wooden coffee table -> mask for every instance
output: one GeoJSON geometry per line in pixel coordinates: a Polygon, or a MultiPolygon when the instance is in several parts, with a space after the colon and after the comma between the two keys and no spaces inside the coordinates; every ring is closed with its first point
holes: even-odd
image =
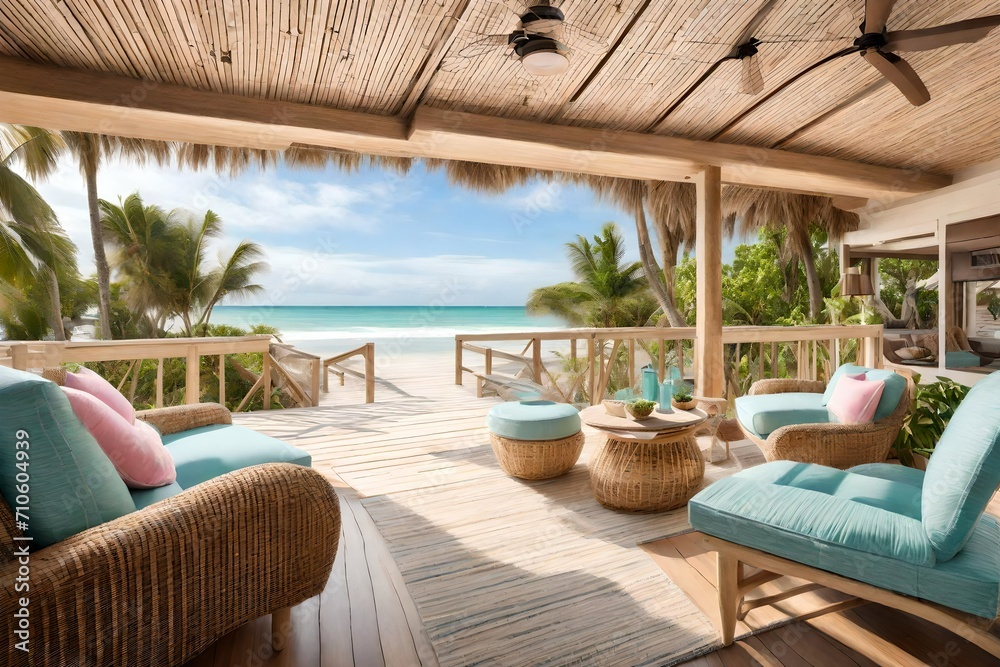
{"type": "Polygon", "coordinates": [[[669,413],[654,412],[650,418],[640,421],[608,415],[602,405],[585,408],[580,415],[584,423],[605,433],[605,440],[589,464],[591,487],[597,501],[608,508],[636,512],[653,512],[669,510],[685,505],[699,488],[704,476],[705,463],[694,436],[696,428],[707,419],[707,415],[699,409],[687,411],[675,410],[669,413]]]}

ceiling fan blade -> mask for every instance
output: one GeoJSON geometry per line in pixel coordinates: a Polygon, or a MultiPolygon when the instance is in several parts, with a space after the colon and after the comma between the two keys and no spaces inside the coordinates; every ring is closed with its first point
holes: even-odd
{"type": "Polygon", "coordinates": [[[741,92],[745,94],[756,95],[762,92],[764,88],[764,83],[759,63],[759,58],[756,54],[741,59],[741,92]]]}
{"type": "Polygon", "coordinates": [[[984,38],[994,29],[1000,25],[1000,15],[996,15],[962,21],[926,29],[898,31],[886,33],[887,44],[883,47],[886,51],[907,51],[912,52],[930,50],[962,43],[974,43],[984,38]]]}
{"type": "Polygon", "coordinates": [[[482,56],[487,54],[502,46],[506,46],[509,42],[509,35],[505,34],[498,34],[485,36],[460,49],[457,55],[464,58],[473,58],[482,56]]]}
{"type": "Polygon", "coordinates": [[[563,23],[558,32],[561,32],[561,36],[554,36],[554,38],[567,44],[574,50],[590,54],[598,55],[604,53],[610,48],[608,43],[603,40],[599,35],[569,24],[563,23]]]}
{"type": "Polygon", "coordinates": [[[896,0],[866,0],[865,7],[864,33],[881,33],[885,27],[896,0]]]}
{"type": "Polygon", "coordinates": [[[930,95],[920,78],[908,63],[894,54],[888,54],[871,49],[864,52],[864,58],[888,80],[900,90],[909,102],[915,106],[919,106],[930,100],[930,95]]]}

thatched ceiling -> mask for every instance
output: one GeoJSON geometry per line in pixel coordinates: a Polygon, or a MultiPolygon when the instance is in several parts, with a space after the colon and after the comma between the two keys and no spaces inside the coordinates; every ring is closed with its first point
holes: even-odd
{"type": "MultiPolygon", "coordinates": [[[[518,18],[504,0],[415,0],[406,2],[309,0],[166,0],[154,3],[117,0],[5,0],[0,6],[0,55],[219,92],[405,117],[420,105],[551,123],[627,130],[766,147],[942,173],[1000,158],[1000,82],[996,64],[1000,54],[1000,29],[982,42],[906,56],[932,92],[932,102],[915,109],[856,55],[824,65],[768,101],[738,92],[739,64],[726,63],[680,105],[680,95],[753,27],[753,35],[765,41],[759,53],[767,94],[787,78],[852,42],[863,14],[863,0],[640,0],[556,2],[572,25],[598,35],[609,47],[604,53],[576,52],[565,75],[541,79],[531,77],[501,49],[469,59],[460,55],[483,34],[510,32],[518,18]]],[[[1000,12],[1000,1],[899,0],[889,24],[892,30],[924,27],[1000,12]]]]}

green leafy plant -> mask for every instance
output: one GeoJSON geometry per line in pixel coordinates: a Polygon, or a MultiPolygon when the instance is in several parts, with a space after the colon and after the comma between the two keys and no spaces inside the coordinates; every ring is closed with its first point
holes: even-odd
{"type": "Polygon", "coordinates": [[[924,385],[917,385],[914,400],[894,443],[896,455],[903,464],[913,466],[913,453],[930,457],[937,443],[958,406],[968,393],[970,388],[947,378],[938,377],[936,382],[924,385]]]}
{"type": "Polygon", "coordinates": [[[693,400],[693,396],[691,388],[686,382],[680,381],[674,383],[673,400],[679,403],[684,403],[693,400]]]}
{"type": "Polygon", "coordinates": [[[643,418],[649,416],[652,412],[656,405],[655,402],[643,399],[639,399],[626,404],[626,410],[635,418],[643,418]]]}
{"type": "Polygon", "coordinates": [[[1000,319],[1000,292],[994,291],[987,305],[987,309],[995,321],[1000,319]]]}

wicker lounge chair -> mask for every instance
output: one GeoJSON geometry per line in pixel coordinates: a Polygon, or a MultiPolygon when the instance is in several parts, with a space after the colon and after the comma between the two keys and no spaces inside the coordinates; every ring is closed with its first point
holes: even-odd
{"type": "MultiPolygon", "coordinates": [[[[182,665],[227,633],[252,620],[272,614],[272,647],[280,650],[290,629],[290,607],[320,593],[329,578],[340,536],[340,509],[335,491],[323,475],[305,466],[284,462],[247,466],[183,488],[176,485],[132,492],[137,509],[30,552],[30,595],[18,587],[18,574],[26,564],[18,549],[28,543],[16,524],[11,507],[0,496],[0,613],[8,648],[0,651],[0,664],[44,666],[96,664],[182,665]],[[18,649],[20,597],[30,596],[30,653],[18,649]]],[[[140,412],[137,416],[156,426],[167,440],[192,434],[194,449],[224,441],[228,435],[251,448],[262,443],[246,442],[248,429],[232,426],[229,411],[218,405],[193,405],[140,412]]],[[[32,431],[35,440],[44,439],[41,426],[32,431]]],[[[54,432],[71,430],[56,420],[54,432]]],[[[209,470],[220,463],[209,453],[209,470]]],[[[4,401],[14,389],[8,383],[4,401]]],[[[50,412],[41,423],[52,424],[50,412]]]]}
{"type": "Polygon", "coordinates": [[[737,417],[744,434],[761,449],[767,461],[786,460],[820,464],[840,468],[885,461],[910,406],[913,394],[912,379],[904,375],[852,366],[842,366],[830,381],[832,387],[841,373],[868,372],[888,379],[902,389],[893,394],[886,389],[874,421],[866,424],[843,424],[835,422],[825,407],[828,398],[824,400],[827,384],[821,381],[786,379],[768,379],[755,382],[746,396],[736,399],[737,417]]]}
{"type": "Polygon", "coordinates": [[[757,605],[772,604],[815,587],[806,584],[766,598],[747,599],[747,595],[763,584],[785,574],[910,613],[952,630],[1000,659],[1000,638],[989,632],[1000,611],[1000,520],[984,511],[1000,485],[1000,372],[978,383],[959,407],[937,445],[925,471],[884,463],[862,465],[847,471],[787,461],[770,462],[719,481],[699,493],[689,503],[690,524],[701,533],[708,549],[716,552],[722,643],[732,644],[737,621],[757,605]],[[742,565],[761,569],[745,576],[742,565]]]}

